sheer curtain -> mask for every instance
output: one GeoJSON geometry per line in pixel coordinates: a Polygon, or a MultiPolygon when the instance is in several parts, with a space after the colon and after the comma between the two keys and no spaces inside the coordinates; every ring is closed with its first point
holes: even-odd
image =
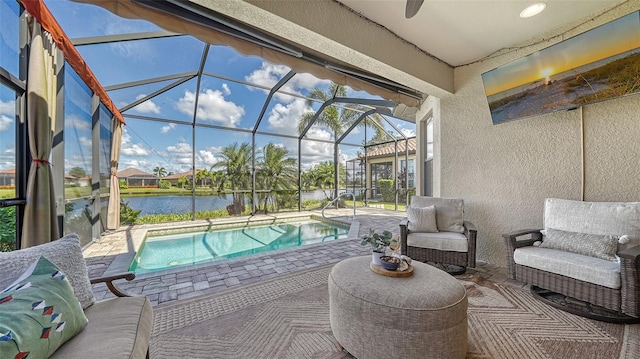
{"type": "Polygon", "coordinates": [[[56,72],[58,57],[57,45],[53,41],[50,34],[42,30],[41,25],[29,15],[28,19],[31,39],[29,57],[27,91],[27,123],[29,138],[29,148],[32,159],[27,186],[26,200],[21,247],[25,248],[52,241],[59,237],[55,206],[55,197],[50,159],[55,123],[57,81],[56,72]]]}
{"type": "Polygon", "coordinates": [[[118,229],[120,225],[120,200],[119,181],[116,175],[118,168],[123,128],[124,124],[114,118],[113,124],[114,128],[113,129],[110,166],[110,195],[108,207],[107,222],[107,229],[112,230],[118,229]]]}

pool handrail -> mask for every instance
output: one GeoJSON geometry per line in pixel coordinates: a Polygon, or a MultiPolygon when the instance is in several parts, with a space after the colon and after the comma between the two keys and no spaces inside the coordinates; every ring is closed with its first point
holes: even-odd
{"type": "Polygon", "coordinates": [[[324,213],[326,209],[337,201],[342,197],[346,195],[347,196],[351,196],[353,200],[353,215],[351,219],[355,219],[356,215],[356,198],[354,193],[350,192],[343,192],[331,201],[331,202],[324,206],[321,213],[323,218],[327,218],[324,213]]]}

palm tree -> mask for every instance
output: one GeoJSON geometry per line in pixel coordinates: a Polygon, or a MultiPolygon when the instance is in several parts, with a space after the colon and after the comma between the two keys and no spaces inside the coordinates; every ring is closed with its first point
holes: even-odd
{"type": "Polygon", "coordinates": [[[189,180],[187,176],[182,176],[178,178],[177,183],[182,187],[180,188],[184,189],[185,185],[186,184],[190,181],[189,180]]]}
{"type": "Polygon", "coordinates": [[[251,178],[251,167],[252,157],[251,144],[247,143],[238,144],[234,143],[223,148],[220,153],[222,160],[211,167],[214,168],[222,168],[224,175],[224,181],[221,185],[222,188],[226,182],[230,183],[233,197],[233,203],[226,208],[230,215],[241,214],[245,211],[245,197],[244,193],[240,191],[250,188],[251,178]]]}
{"type": "MultiPolygon", "coordinates": [[[[349,107],[340,107],[332,106],[326,107],[314,123],[331,130],[336,138],[343,134],[345,128],[349,127],[356,121],[363,111],[369,110],[360,105],[349,105],[349,107]]],[[[315,87],[310,93],[308,97],[325,102],[336,97],[347,97],[347,90],[345,86],[331,82],[327,92],[315,87]]],[[[298,133],[302,133],[311,120],[315,116],[315,112],[309,112],[304,114],[298,124],[298,133]]],[[[378,142],[386,136],[379,126],[374,125],[367,122],[368,126],[374,128],[375,132],[374,137],[378,142]]],[[[382,126],[382,119],[377,113],[369,116],[368,121],[372,120],[382,126]]],[[[307,105],[311,107],[313,100],[307,100],[307,105]]]]}
{"type": "Polygon", "coordinates": [[[289,151],[285,148],[270,142],[262,150],[262,155],[257,161],[257,186],[270,191],[269,193],[258,195],[258,205],[263,201],[263,209],[266,214],[267,210],[267,205],[270,200],[275,205],[276,211],[279,210],[280,199],[284,198],[285,194],[280,194],[275,191],[292,190],[296,188],[297,176],[297,162],[294,158],[288,157],[289,151]]]}
{"type": "Polygon", "coordinates": [[[162,178],[167,175],[166,169],[164,167],[156,166],[153,170],[153,174],[158,177],[161,178],[162,178]]]}
{"type": "Polygon", "coordinates": [[[197,184],[198,181],[202,182],[200,184],[203,188],[206,184],[206,180],[209,178],[210,174],[208,170],[206,169],[198,169],[197,171],[196,169],[196,173],[195,178],[197,184]]]}
{"type": "MultiPolygon", "coordinates": [[[[303,186],[306,188],[315,187],[322,190],[327,200],[331,200],[331,191],[327,192],[325,189],[333,189],[335,182],[334,175],[335,171],[333,162],[329,161],[322,162],[315,166],[305,173],[303,175],[303,186]]],[[[342,164],[338,164],[340,177],[338,178],[343,178],[345,169],[342,164]]]]}
{"type": "Polygon", "coordinates": [[[212,190],[216,187],[218,188],[218,192],[221,192],[223,190],[224,180],[225,174],[221,171],[216,171],[213,165],[208,172],[208,177],[211,182],[210,186],[212,190]]]}

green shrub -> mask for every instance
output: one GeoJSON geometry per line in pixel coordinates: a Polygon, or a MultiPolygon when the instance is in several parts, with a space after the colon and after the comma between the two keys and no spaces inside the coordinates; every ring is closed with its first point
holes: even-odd
{"type": "MultiPolygon", "coordinates": [[[[174,213],[170,214],[159,214],[142,216],[136,219],[135,224],[143,224],[162,223],[167,222],[190,221],[192,218],[191,213],[181,213],[179,214],[174,213]]],[[[205,219],[218,218],[229,217],[229,216],[225,208],[220,210],[204,211],[196,212],[195,219],[205,219]]]]}
{"type": "Polygon", "coordinates": [[[163,189],[170,189],[171,187],[171,182],[170,182],[166,180],[160,180],[158,184],[158,188],[163,189]]]}
{"type": "Polygon", "coordinates": [[[395,187],[394,180],[390,179],[379,179],[378,182],[381,192],[382,197],[382,201],[387,202],[394,202],[395,200],[395,187]]]}
{"type": "Polygon", "coordinates": [[[129,186],[128,185],[127,181],[123,179],[122,179],[120,180],[119,181],[119,188],[122,189],[128,189],[129,186]]]}
{"type": "Polygon", "coordinates": [[[7,207],[3,208],[0,208],[0,251],[5,252],[11,251],[15,249],[16,239],[16,207],[7,207]]]}

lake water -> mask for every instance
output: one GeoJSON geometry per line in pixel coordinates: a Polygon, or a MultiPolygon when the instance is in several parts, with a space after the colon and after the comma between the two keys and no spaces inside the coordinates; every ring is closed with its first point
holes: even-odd
{"type": "MultiPolygon", "coordinates": [[[[123,197],[123,199],[132,209],[141,210],[140,216],[159,214],[182,213],[191,213],[192,205],[192,196],[149,196],[147,197],[123,197]]],[[[224,209],[232,203],[232,194],[220,194],[222,195],[200,196],[195,196],[195,206],[196,212],[224,209]]],[[[326,198],[322,190],[315,190],[313,191],[302,191],[302,200],[321,200],[326,198]]]]}

